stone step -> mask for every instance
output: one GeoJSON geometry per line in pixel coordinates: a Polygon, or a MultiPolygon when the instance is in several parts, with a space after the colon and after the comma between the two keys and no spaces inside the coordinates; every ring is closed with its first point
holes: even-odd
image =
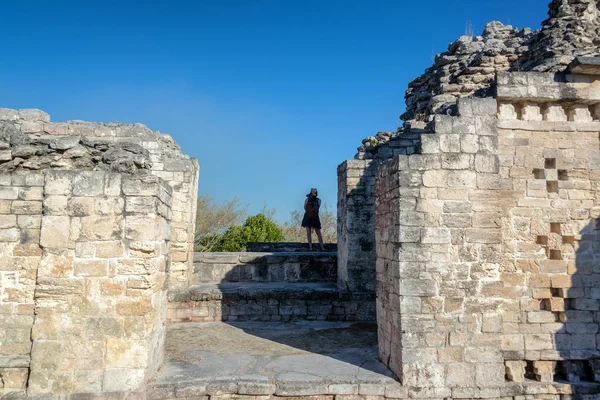
{"type": "MultiPolygon", "coordinates": [[[[246,244],[246,251],[249,252],[309,252],[309,247],[308,243],[292,242],[251,242],[246,244]]],[[[324,243],[325,251],[330,252],[337,252],[337,243],[324,243]]],[[[321,249],[318,243],[313,245],[315,249],[321,249]]]]}
{"type": "Polygon", "coordinates": [[[265,253],[255,252],[242,252],[240,253],[194,253],[194,272],[191,284],[206,283],[247,282],[337,282],[337,252],[269,252],[265,253]]]}
{"type": "Polygon", "coordinates": [[[169,293],[168,321],[173,322],[256,321],[324,320],[333,321],[375,321],[375,292],[350,292],[341,290],[333,283],[324,282],[314,283],[300,283],[278,282],[263,283],[257,282],[238,282],[240,283],[199,284],[182,291],[169,293]]]}
{"type": "Polygon", "coordinates": [[[250,322],[195,324],[170,324],[167,328],[165,361],[155,378],[149,383],[148,398],[157,399],[201,398],[205,396],[216,395],[246,398],[245,396],[300,396],[321,395],[316,400],[332,395],[377,396],[382,400],[384,396],[395,399],[407,397],[407,391],[395,379],[392,373],[378,361],[376,323],[366,323],[313,321],[298,321],[289,323],[267,322],[250,322]]]}

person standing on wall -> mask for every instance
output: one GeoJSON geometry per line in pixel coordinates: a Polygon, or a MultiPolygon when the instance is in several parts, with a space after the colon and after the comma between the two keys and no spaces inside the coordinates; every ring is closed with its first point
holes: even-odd
{"type": "Polygon", "coordinates": [[[302,227],[306,228],[308,244],[309,244],[309,248],[312,252],[312,229],[314,229],[317,235],[321,249],[324,251],[324,247],[321,232],[321,224],[319,216],[319,209],[321,205],[321,201],[318,197],[318,191],[316,188],[312,188],[309,194],[306,195],[304,206],[305,213],[302,222],[302,227]]]}

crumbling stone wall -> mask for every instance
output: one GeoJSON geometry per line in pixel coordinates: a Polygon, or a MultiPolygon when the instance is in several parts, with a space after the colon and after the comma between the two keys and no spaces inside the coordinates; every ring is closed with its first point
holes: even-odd
{"type": "Polygon", "coordinates": [[[374,163],[371,169],[371,161],[349,160],[338,166],[338,181],[337,220],[338,242],[337,280],[340,288],[351,291],[375,291],[375,226],[374,222],[375,210],[374,186],[375,182],[374,163]]]}
{"type": "Polygon", "coordinates": [[[468,96],[485,97],[493,96],[496,74],[508,71],[563,72],[576,57],[600,55],[600,13],[596,0],[552,0],[549,5],[548,19],[543,22],[541,31],[532,31],[527,28],[519,30],[496,21],[487,24],[481,36],[463,36],[449,45],[448,51],[436,56],[435,63],[420,76],[410,83],[405,95],[406,103],[406,111],[399,117],[406,123],[396,132],[381,132],[376,136],[370,136],[364,139],[355,158],[360,159],[378,158],[378,152],[390,152],[385,149],[390,141],[399,138],[419,121],[430,122],[435,114],[457,115],[457,102],[459,98],[468,96]]]}
{"type": "Polygon", "coordinates": [[[37,110],[0,109],[0,322],[0,394],[26,388],[28,396],[141,391],[162,362],[167,311],[167,289],[188,285],[193,241],[198,169],[197,161],[182,154],[169,136],[150,131],[142,125],[88,123],[80,121],[51,123],[47,114],[37,110]]]}
{"type": "Polygon", "coordinates": [[[594,56],[600,54],[599,48],[600,42],[600,14],[598,10],[598,2],[594,0],[555,0],[550,3],[548,14],[549,18],[542,23],[542,29],[536,34],[535,38],[525,53],[513,66],[513,71],[560,72],[564,71],[575,57],[588,56],[594,56]]]}
{"type": "Polygon", "coordinates": [[[41,174],[0,174],[0,389],[25,389],[28,377],[31,348],[31,330],[34,319],[34,295],[38,270],[42,257],[42,250],[39,246],[44,178],[41,174]]]}
{"type": "Polygon", "coordinates": [[[36,109],[15,110],[0,108],[0,172],[27,172],[51,169],[86,170],[102,170],[129,173],[145,171],[162,178],[173,187],[172,252],[172,262],[169,279],[171,287],[183,287],[187,285],[192,269],[198,174],[199,168],[197,160],[184,155],[170,136],[156,131],[152,131],[142,124],[96,123],[81,121],[51,122],[48,114],[36,109]]]}
{"type": "Polygon", "coordinates": [[[160,178],[147,174],[126,175],[113,172],[47,170],[35,173],[12,173],[0,175],[0,194],[2,205],[0,292],[0,317],[4,323],[0,326],[0,373],[4,390],[27,389],[30,395],[124,391],[138,391],[159,367],[162,357],[165,331],[167,276],[170,254],[171,187],[160,178]]]}
{"type": "MultiPolygon", "coordinates": [[[[598,390],[594,389],[572,389],[581,383],[598,381],[600,374],[599,300],[597,291],[599,272],[596,267],[600,252],[597,221],[600,214],[600,124],[596,110],[600,103],[599,76],[567,74],[562,83],[554,74],[506,73],[498,76],[498,99],[459,99],[457,117],[437,115],[422,136],[419,154],[399,155],[377,166],[376,192],[377,309],[380,359],[395,371],[409,390],[426,390],[431,397],[485,398],[490,392],[500,396],[530,393],[550,394],[557,390],[598,390]],[[570,382],[570,387],[556,381],[570,382]]],[[[578,60],[577,71],[597,71],[591,66],[581,66],[586,60],[578,60]]]]}
{"type": "Polygon", "coordinates": [[[165,333],[167,274],[170,247],[171,187],[161,179],[152,175],[130,176],[100,171],[46,171],[44,179],[44,211],[39,244],[43,253],[37,276],[35,295],[35,316],[32,333],[32,346],[28,394],[44,394],[134,391],[141,389],[162,362],[165,333]]]}
{"type": "MultiPolygon", "coordinates": [[[[370,160],[369,169],[375,176],[377,307],[380,359],[399,375],[411,397],[468,398],[508,397],[557,398],[562,394],[594,398],[600,393],[600,355],[598,277],[599,238],[600,98],[600,59],[589,55],[599,55],[598,3],[591,0],[557,0],[550,2],[550,16],[539,33],[504,31],[519,49],[506,55],[486,79],[477,78],[479,87],[470,87],[473,74],[448,63],[427,71],[433,79],[419,78],[409,92],[406,118],[425,117],[409,121],[396,133],[380,133],[364,140],[355,159],[370,160]],[[454,99],[433,100],[446,86],[450,77],[468,87],[453,94],[454,99]]],[[[339,219],[345,220],[348,207],[341,203],[339,219]]],[[[341,189],[348,178],[339,173],[341,189]]],[[[459,47],[474,42],[466,37],[459,47]]],[[[479,50],[473,61],[484,54],[479,50]]],[[[357,213],[362,206],[353,203],[357,213]]],[[[362,209],[373,209],[369,202],[362,209]]]]}
{"type": "Polygon", "coordinates": [[[504,326],[503,352],[509,379],[515,382],[522,382],[532,378],[541,382],[553,382],[556,378],[571,382],[600,381],[600,339],[598,335],[600,303],[598,262],[600,255],[598,218],[600,214],[600,183],[599,116],[596,111],[600,103],[599,76],[567,76],[566,82],[556,82],[552,74],[514,73],[498,76],[498,98],[499,102],[498,131],[501,182],[507,193],[502,222],[505,253],[500,271],[502,283],[497,283],[496,296],[503,304],[502,319],[504,326]]]}
{"type": "Polygon", "coordinates": [[[433,397],[455,397],[474,392],[473,388],[498,387],[504,385],[504,367],[500,348],[501,338],[490,331],[497,312],[487,299],[489,295],[487,286],[478,280],[479,272],[500,261],[502,252],[499,219],[499,189],[495,185],[499,167],[495,123],[496,103],[494,99],[468,100],[459,101],[460,118],[436,115],[432,133],[422,135],[422,153],[393,158],[379,166],[376,188],[378,316],[380,358],[396,372],[405,386],[430,389],[433,397]]]}
{"type": "Polygon", "coordinates": [[[463,36],[449,45],[447,52],[437,55],[433,66],[427,69],[424,74],[410,82],[405,96],[406,100],[406,111],[400,118],[404,120],[426,120],[430,114],[438,114],[455,113],[456,102],[458,98],[476,94],[482,97],[490,94],[490,88],[497,72],[509,70],[514,62],[529,49],[529,45],[537,33],[527,29],[520,30],[496,21],[487,24],[481,36],[463,36]]]}

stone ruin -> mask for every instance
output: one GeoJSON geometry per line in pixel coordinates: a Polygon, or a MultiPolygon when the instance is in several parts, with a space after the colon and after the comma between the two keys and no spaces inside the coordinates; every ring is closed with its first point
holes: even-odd
{"type": "Polygon", "coordinates": [[[396,132],[383,132],[365,139],[355,158],[338,167],[338,277],[342,286],[352,288],[376,286],[380,360],[390,366],[413,398],[600,399],[600,57],[600,24],[598,3],[590,0],[554,0],[540,31],[520,30],[494,22],[487,25],[482,36],[461,38],[436,58],[436,64],[409,85],[404,127],[396,132]]]}
{"type": "Polygon", "coordinates": [[[289,246],[257,247],[259,252],[193,254],[194,226],[199,163],[182,154],[172,138],[141,125],[73,121],[53,123],[43,111],[0,109],[0,398],[79,399],[223,399],[262,400],[289,397],[340,400],[428,399],[585,400],[600,399],[600,59],[599,4],[592,0],[553,0],[541,31],[519,30],[493,21],[480,36],[459,38],[425,73],[409,85],[404,127],[396,132],[382,132],[364,140],[356,157],[338,166],[338,251],[308,255],[289,246]],[[215,381],[195,383],[179,369],[175,375],[156,373],[165,363],[165,333],[174,322],[331,320],[367,321],[377,319],[379,359],[396,375],[397,380],[362,381],[288,382],[221,376],[215,381]]]}
{"type": "Polygon", "coordinates": [[[155,373],[163,358],[168,289],[187,284],[192,262],[198,171],[198,162],[183,155],[170,136],[152,131],[143,125],[89,123],[80,121],[52,123],[48,114],[37,110],[0,109],[0,387],[7,391],[26,388],[30,396],[48,394],[118,392],[137,390],[155,373]]]}

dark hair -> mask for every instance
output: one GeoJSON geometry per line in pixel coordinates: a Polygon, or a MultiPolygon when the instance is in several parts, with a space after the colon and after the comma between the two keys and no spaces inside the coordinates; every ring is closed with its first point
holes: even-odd
{"type": "Polygon", "coordinates": [[[309,194],[308,192],[307,197],[310,197],[313,190],[315,191],[315,197],[318,197],[318,190],[315,188],[311,188],[309,194]]]}

